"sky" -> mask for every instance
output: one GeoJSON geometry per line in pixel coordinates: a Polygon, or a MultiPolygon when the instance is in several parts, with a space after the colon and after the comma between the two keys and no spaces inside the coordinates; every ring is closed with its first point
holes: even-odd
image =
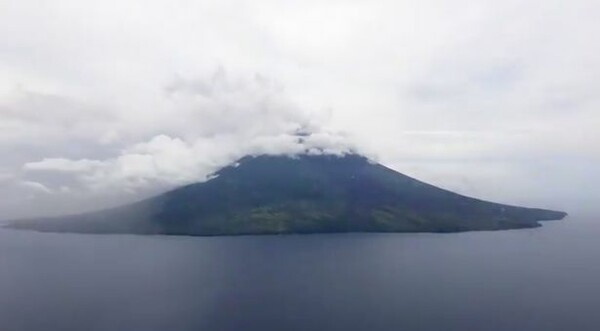
{"type": "Polygon", "coordinates": [[[109,207],[141,199],[189,183],[207,180],[218,169],[248,154],[344,153],[359,152],[402,173],[462,194],[507,203],[579,211],[594,209],[600,198],[600,174],[596,170],[600,155],[600,19],[600,2],[593,0],[533,0],[307,1],[71,0],[54,1],[0,0],[0,219],[64,214],[109,207]],[[297,133],[309,134],[300,142],[297,133]]]}

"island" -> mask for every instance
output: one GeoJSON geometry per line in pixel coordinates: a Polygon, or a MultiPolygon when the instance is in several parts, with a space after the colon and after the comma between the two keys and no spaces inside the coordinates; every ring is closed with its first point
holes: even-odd
{"type": "Polygon", "coordinates": [[[433,186],[397,172],[357,154],[335,155],[318,155],[305,154],[296,156],[272,155],[248,156],[222,169],[205,182],[191,184],[139,202],[115,208],[68,216],[12,221],[8,226],[13,228],[55,232],[186,235],[193,236],[358,232],[454,232],[484,230],[497,230],[540,227],[540,221],[564,219],[565,212],[505,205],[468,197],[433,186]]]}

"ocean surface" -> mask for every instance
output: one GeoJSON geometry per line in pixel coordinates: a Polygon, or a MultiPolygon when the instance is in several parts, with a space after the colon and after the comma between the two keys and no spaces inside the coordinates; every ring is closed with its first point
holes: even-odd
{"type": "Polygon", "coordinates": [[[510,231],[449,234],[361,234],[207,237],[54,234],[0,229],[0,331],[168,331],[191,330],[214,331],[228,330],[245,331],[341,330],[468,331],[543,331],[600,331],[600,218],[573,215],[564,221],[546,222],[543,228],[510,231]]]}

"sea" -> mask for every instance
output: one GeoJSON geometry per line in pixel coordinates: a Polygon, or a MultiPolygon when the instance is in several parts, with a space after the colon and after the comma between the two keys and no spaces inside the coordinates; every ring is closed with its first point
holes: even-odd
{"type": "Polygon", "coordinates": [[[0,229],[0,331],[7,331],[270,331],[318,330],[329,331],[520,331],[600,331],[600,217],[576,215],[561,221],[547,222],[540,228],[519,230],[441,234],[378,234],[372,233],[207,237],[69,234],[0,229]]]}

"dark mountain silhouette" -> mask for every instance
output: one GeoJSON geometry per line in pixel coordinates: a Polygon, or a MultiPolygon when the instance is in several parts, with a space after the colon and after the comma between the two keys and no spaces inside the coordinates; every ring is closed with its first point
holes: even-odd
{"type": "Polygon", "coordinates": [[[477,230],[493,230],[538,227],[539,221],[563,219],[567,214],[563,212],[518,207],[488,202],[464,196],[429,185],[356,155],[337,156],[325,155],[303,155],[292,158],[283,156],[244,157],[237,165],[227,167],[218,172],[216,177],[205,182],[188,185],[140,202],[112,209],[70,216],[13,222],[10,227],[61,232],[161,234],[180,235],[221,235],[344,232],[451,232],[477,230]]]}

